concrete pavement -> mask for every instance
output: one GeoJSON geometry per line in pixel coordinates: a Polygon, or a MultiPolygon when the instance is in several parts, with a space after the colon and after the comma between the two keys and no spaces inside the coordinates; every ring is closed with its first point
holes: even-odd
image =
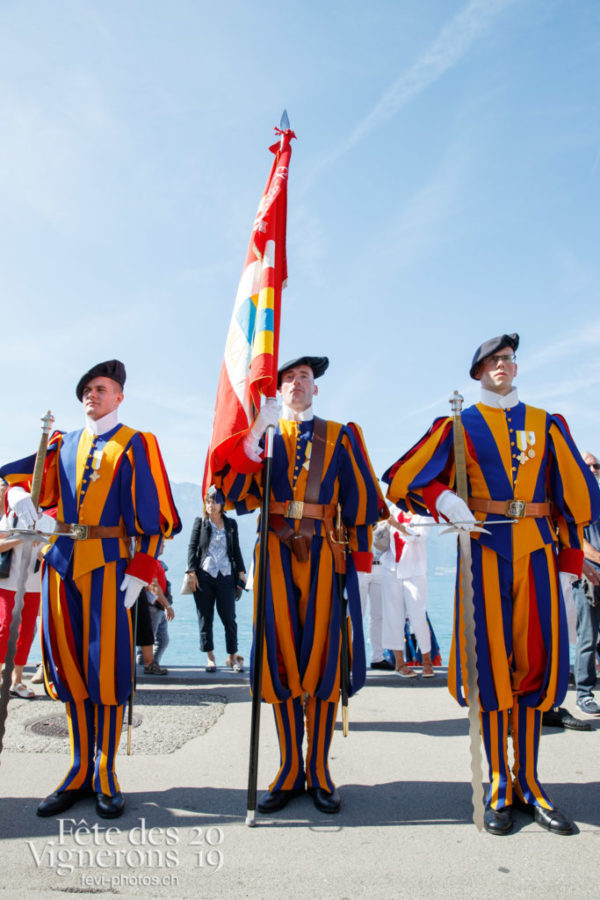
{"type": "MultiPolygon", "coordinates": [[[[547,833],[522,813],[515,813],[515,831],[505,838],[478,833],[470,821],[470,776],[466,713],[448,695],[444,673],[432,681],[405,682],[384,673],[370,673],[367,686],[351,702],[351,733],[346,740],[337,729],[332,748],[331,768],[344,804],[338,816],[321,815],[305,795],[271,818],[257,815],[257,828],[245,825],[250,707],[247,678],[219,670],[214,676],[194,669],[172,669],[167,678],[140,679],[136,708],[132,756],[126,756],[126,737],[121,744],[117,770],[127,804],[125,815],[113,822],[97,818],[91,798],[76,805],[59,819],[40,819],[34,814],[38,801],[56,787],[68,765],[67,740],[35,733],[40,722],[59,732],[61,707],[42,696],[34,701],[11,700],[5,745],[0,764],[0,859],[3,873],[0,898],[56,898],[57,894],[105,897],[236,898],[322,898],[340,900],[366,897],[427,898],[575,896],[597,897],[600,872],[600,793],[599,789],[600,721],[591,720],[591,732],[544,729],[540,761],[541,778],[557,805],[576,820],[579,833],[565,838],[547,833]]],[[[271,708],[263,706],[259,791],[264,790],[279,765],[271,708]]],[[[575,713],[574,693],[570,691],[565,705],[575,713]]]]}

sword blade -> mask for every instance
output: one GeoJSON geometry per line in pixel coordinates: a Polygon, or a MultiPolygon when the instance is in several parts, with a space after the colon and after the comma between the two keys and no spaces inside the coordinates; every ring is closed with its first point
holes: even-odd
{"type": "Polygon", "coordinates": [[[471,539],[468,532],[462,532],[459,537],[460,555],[460,580],[462,587],[464,618],[465,647],[467,666],[467,684],[470,752],[471,756],[472,788],[473,821],[480,832],[483,828],[484,799],[483,792],[483,780],[479,714],[479,691],[477,679],[477,652],[475,632],[473,586],[471,564],[471,539]]]}
{"type": "MultiPolygon", "coordinates": [[[[460,572],[459,591],[462,586],[463,624],[464,632],[467,676],[466,685],[468,696],[468,707],[473,815],[473,821],[480,832],[483,828],[484,804],[483,799],[482,766],[479,714],[480,703],[477,676],[477,648],[475,632],[474,598],[472,572],[471,541],[469,532],[460,530],[459,539],[459,560],[460,572]]],[[[466,504],[468,500],[468,478],[467,474],[465,442],[461,413],[463,398],[456,390],[450,401],[453,414],[453,438],[456,475],[456,492],[466,504]]]]}

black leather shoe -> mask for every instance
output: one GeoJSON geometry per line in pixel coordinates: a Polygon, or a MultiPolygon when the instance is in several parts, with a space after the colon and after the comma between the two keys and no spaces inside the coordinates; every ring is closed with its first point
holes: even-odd
{"type": "Polygon", "coordinates": [[[385,659],[375,662],[371,662],[370,668],[376,670],[392,671],[396,668],[392,663],[385,659]]]}
{"type": "Polygon", "coordinates": [[[572,834],[574,830],[573,823],[559,810],[555,808],[549,809],[533,804],[529,804],[521,800],[515,795],[513,799],[513,803],[515,807],[532,816],[539,825],[553,833],[564,835],[572,834]]]}
{"type": "Polygon", "coordinates": [[[47,817],[59,814],[71,808],[75,803],[92,795],[91,787],[71,790],[56,791],[46,797],[39,805],[37,809],[37,815],[41,817],[47,817]]]}
{"type": "Polygon", "coordinates": [[[123,813],[125,805],[124,797],[120,791],[115,796],[112,796],[99,792],[96,795],[96,811],[98,815],[104,818],[117,818],[123,813]]]}
{"type": "Polygon", "coordinates": [[[512,808],[511,806],[495,809],[487,805],[484,812],[484,827],[487,832],[496,835],[504,835],[510,833],[513,827],[512,808]]]}
{"type": "Polygon", "coordinates": [[[587,731],[591,730],[591,723],[581,720],[571,715],[565,707],[556,707],[552,709],[544,712],[542,716],[542,724],[545,726],[565,728],[582,731],[587,731]]]}
{"type": "Polygon", "coordinates": [[[267,791],[262,797],[257,806],[259,812],[264,813],[271,813],[276,812],[282,809],[288,804],[291,799],[300,796],[304,793],[304,785],[303,787],[290,790],[267,791]]]}
{"type": "Polygon", "coordinates": [[[308,790],[312,797],[315,806],[319,811],[330,814],[334,814],[339,812],[341,805],[341,799],[337,790],[330,792],[319,787],[311,787],[308,790]]]}

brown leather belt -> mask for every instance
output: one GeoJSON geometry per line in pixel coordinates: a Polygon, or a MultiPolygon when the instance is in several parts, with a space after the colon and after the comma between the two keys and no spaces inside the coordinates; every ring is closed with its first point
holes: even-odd
{"type": "Polygon", "coordinates": [[[527,517],[532,517],[537,518],[549,516],[551,513],[551,505],[549,502],[539,503],[532,503],[515,499],[503,501],[495,501],[482,498],[470,497],[468,500],[468,506],[473,511],[496,514],[519,519],[527,517]]]}
{"type": "Polygon", "coordinates": [[[123,525],[113,526],[85,525],[83,524],[57,522],[55,529],[56,534],[68,535],[74,539],[81,540],[111,538],[127,539],[128,535],[123,525]]]}
{"type": "Polygon", "coordinates": [[[309,558],[311,540],[314,533],[314,520],[323,521],[323,535],[327,541],[333,554],[335,572],[345,572],[345,543],[334,535],[334,524],[337,508],[334,504],[323,505],[315,502],[318,498],[323,474],[327,431],[327,422],[315,416],[314,420],[312,448],[304,496],[307,500],[271,501],[269,507],[269,527],[290,550],[299,562],[307,562],[309,558]],[[297,532],[286,519],[298,520],[299,524],[297,532]]]}
{"type": "Polygon", "coordinates": [[[269,507],[269,511],[271,515],[281,515],[287,518],[299,519],[306,518],[323,520],[326,518],[334,519],[336,512],[336,506],[332,504],[327,505],[304,502],[304,501],[291,500],[282,502],[275,501],[271,501],[269,507]]]}

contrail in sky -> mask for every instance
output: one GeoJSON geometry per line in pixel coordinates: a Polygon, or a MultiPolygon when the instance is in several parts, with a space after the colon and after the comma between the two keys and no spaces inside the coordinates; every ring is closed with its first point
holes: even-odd
{"type": "Polygon", "coordinates": [[[433,42],[420,58],[384,92],[373,108],[356,126],[349,136],[329,155],[319,164],[318,169],[326,168],[366,136],[397,114],[400,109],[462,59],[475,41],[487,31],[495,17],[516,0],[471,0],[468,4],[443,27],[433,42]]]}

